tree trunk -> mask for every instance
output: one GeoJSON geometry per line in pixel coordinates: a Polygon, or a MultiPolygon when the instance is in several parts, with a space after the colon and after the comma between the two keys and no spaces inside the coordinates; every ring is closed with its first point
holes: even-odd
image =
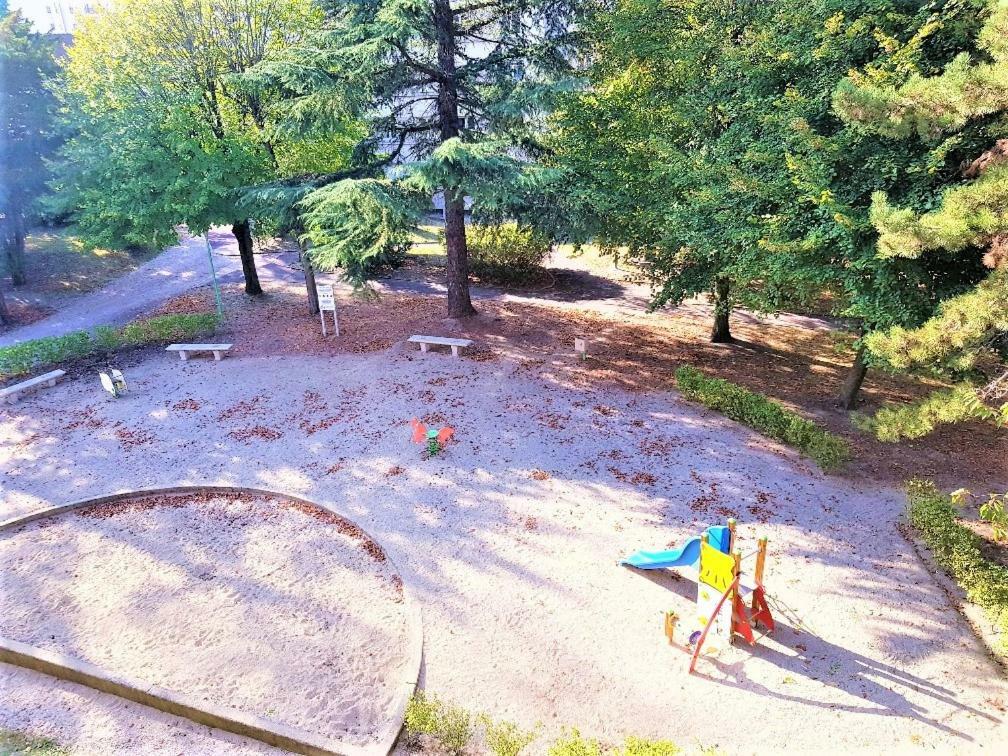
{"type": "Polygon", "coordinates": [[[0,324],[5,325],[13,325],[13,320],[7,307],[2,290],[0,290],[0,324]]]}
{"type": "Polygon", "coordinates": [[[730,282],[727,278],[719,277],[715,282],[713,293],[714,315],[714,322],[710,339],[712,343],[730,343],[734,341],[730,331],[730,315],[731,311],[730,292],[730,282]]]}
{"type": "Polygon", "coordinates": [[[263,291],[260,285],[255,265],[253,246],[253,241],[251,233],[249,219],[244,220],[233,224],[232,231],[238,242],[239,249],[245,283],[245,293],[252,296],[262,295],[263,291]]]}
{"type": "MultiPolygon", "coordinates": [[[[462,318],[475,315],[470,296],[468,275],[469,271],[466,239],[464,198],[456,185],[443,187],[445,207],[445,231],[447,262],[446,277],[448,297],[448,313],[450,318],[462,318]]],[[[434,0],[433,16],[437,39],[438,67],[442,77],[438,84],[437,103],[441,142],[459,136],[460,130],[455,62],[456,56],[456,33],[450,0],[434,0]]]]}
{"type": "Polygon", "coordinates": [[[14,211],[10,220],[10,234],[4,239],[4,243],[8,269],[14,286],[17,287],[25,284],[27,280],[25,269],[24,253],[25,249],[25,232],[23,216],[18,211],[14,211]]]}
{"type": "Polygon", "coordinates": [[[307,251],[307,244],[299,243],[300,251],[300,258],[302,265],[304,274],[308,300],[309,313],[316,316],[320,311],[317,287],[313,265],[307,251]]]}
{"type": "Polygon", "coordinates": [[[446,226],[445,234],[447,253],[446,278],[448,297],[448,309],[450,318],[462,318],[474,315],[476,311],[472,305],[470,297],[468,275],[468,255],[465,228],[465,217],[464,200],[459,197],[448,200],[446,194],[445,217],[446,226]]]}
{"type": "Polygon", "coordinates": [[[865,358],[865,348],[862,344],[858,349],[854,362],[849,371],[837,400],[837,405],[846,410],[852,410],[857,402],[857,397],[868,368],[865,358]]]}

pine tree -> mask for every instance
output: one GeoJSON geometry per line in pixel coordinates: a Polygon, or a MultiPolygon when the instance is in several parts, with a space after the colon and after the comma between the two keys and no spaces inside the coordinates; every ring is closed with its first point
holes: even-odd
{"type": "MultiPolygon", "coordinates": [[[[915,76],[894,84],[873,70],[852,76],[837,89],[836,106],[846,120],[894,139],[922,138],[936,142],[935,153],[941,154],[962,138],[963,128],[977,123],[990,148],[970,163],[949,184],[936,208],[922,213],[911,207],[894,207],[884,193],[874,195],[871,218],[879,233],[878,254],[884,258],[920,258],[947,251],[966,256],[960,264],[971,266],[979,256],[992,272],[973,289],[942,303],[935,315],[917,328],[893,328],[865,339],[872,354],[899,370],[939,370],[954,376],[967,375],[999,347],[1003,359],[1008,352],[1008,137],[1008,0],[991,2],[977,40],[977,55],[962,51],[939,76],[915,76]]],[[[877,431],[891,438],[921,435],[938,423],[974,417],[992,418],[1008,424],[1008,368],[1003,364],[988,385],[977,388],[967,384],[928,398],[914,406],[879,413],[874,420],[877,431]]]]}
{"type": "MultiPolygon", "coordinates": [[[[952,2],[931,26],[935,48],[910,54],[899,43],[930,21],[915,8],[899,2],[852,3],[845,0],[783,0],[765,5],[687,0],[622,0],[596,18],[591,28],[594,58],[591,89],[570,99],[560,113],[557,141],[565,190],[556,196],[576,234],[643,257],[651,264],[655,307],[707,292],[716,300],[715,339],[725,334],[727,315],[734,303],[769,312],[829,301],[833,313],[866,334],[896,325],[911,327],[930,317],[938,301],[979,280],[979,270],[950,265],[948,252],[918,259],[878,257],[876,232],[870,221],[871,193],[882,190],[898,200],[930,198],[948,182],[958,152],[950,147],[939,161],[922,140],[897,141],[842,122],[833,109],[833,89],[850,70],[874,65],[881,70],[940,72],[948,52],[972,43],[971,8],[952,2]]],[[[869,365],[861,349],[841,390],[840,405],[852,407],[869,365]]]]}
{"type": "Polygon", "coordinates": [[[261,67],[254,78],[261,84],[286,91],[286,127],[298,134],[325,134],[333,112],[349,111],[366,122],[369,134],[357,145],[356,175],[308,176],[297,186],[288,181],[288,197],[309,207],[311,236],[330,239],[311,253],[321,267],[341,262],[358,280],[366,267],[346,264],[351,256],[363,260],[378,253],[368,228],[350,229],[355,220],[326,212],[344,207],[353,192],[357,202],[395,203],[398,210],[385,218],[408,225],[417,221],[405,198],[412,192],[443,193],[446,230],[448,315],[458,319],[474,313],[469,294],[465,220],[467,196],[478,208],[498,202],[520,178],[523,166],[540,152],[539,135],[559,87],[570,77],[577,38],[572,30],[578,7],[568,0],[464,0],[454,5],[448,0],[354,0],[324,3],[327,21],[322,32],[261,67]],[[358,188],[349,183],[330,190],[328,182],[367,180],[358,188]],[[390,174],[390,181],[375,180],[383,170],[390,174]],[[326,197],[309,196],[314,191],[325,192],[326,197]]]}

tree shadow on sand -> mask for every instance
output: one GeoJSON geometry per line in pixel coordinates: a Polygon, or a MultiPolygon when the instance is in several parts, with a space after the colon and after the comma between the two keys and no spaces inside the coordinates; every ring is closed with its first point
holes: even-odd
{"type": "MultiPolygon", "coordinates": [[[[900,688],[924,695],[937,702],[994,724],[1002,720],[987,712],[959,702],[954,691],[893,665],[882,662],[833,643],[811,631],[801,620],[797,612],[779,599],[767,596],[775,622],[775,630],[769,634],[763,626],[757,627],[756,644],[751,646],[736,638],[735,645],[747,655],[729,663],[712,656],[702,656],[693,674],[714,683],[759,694],[771,698],[839,712],[910,718],[949,735],[969,741],[975,738],[929,715],[922,707],[911,702],[900,688]],[[794,676],[814,680],[850,695],[857,695],[866,701],[865,705],[827,701],[789,693],[778,687],[771,687],[746,672],[748,657],[759,658],[794,676]],[[720,675],[709,673],[712,666],[720,675]],[[843,675],[836,674],[838,668],[843,670],[843,675]]],[[[628,568],[632,572],[684,598],[694,601],[696,596],[695,582],[669,570],[644,571],[628,568]]]]}

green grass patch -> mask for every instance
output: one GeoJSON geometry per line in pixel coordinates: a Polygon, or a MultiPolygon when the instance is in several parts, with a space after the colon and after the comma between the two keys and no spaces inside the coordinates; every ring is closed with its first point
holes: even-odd
{"type": "MultiPolygon", "coordinates": [[[[33,292],[57,294],[78,294],[97,290],[112,280],[133,270],[156,255],[158,250],[135,250],[131,251],[89,248],[71,234],[69,229],[57,227],[38,227],[30,230],[25,241],[24,269],[27,278],[26,289],[33,292]]],[[[0,276],[10,275],[5,255],[0,255],[0,276]]]]}
{"type": "Polygon", "coordinates": [[[682,366],[676,372],[677,385],[681,393],[689,399],[700,403],[779,441],[795,448],[813,459],[825,470],[835,470],[850,458],[850,447],[844,439],[826,430],[816,423],[800,416],[765,396],[722,379],[710,378],[691,366],[682,366]]]}
{"type": "Polygon", "coordinates": [[[541,723],[532,730],[522,730],[516,724],[506,721],[496,722],[485,713],[475,717],[463,708],[451,705],[434,696],[418,691],[408,703],[405,719],[405,726],[408,745],[415,748],[456,755],[473,752],[494,754],[492,756],[518,756],[526,752],[547,753],[551,756],[677,756],[683,751],[671,741],[629,737],[620,745],[605,744],[597,740],[583,737],[577,729],[570,729],[550,744],[539,744],[530,748],[540,737],[541,723]]]}
{"type": "Polygon", "coordinates": [[[93,333],[78,331],[56,337],[49,337],[28,341],[0,349],[0,381],[27,375],[43,368],[85,357],[98,352],[162,342],[183,341],[214,332],[217,325],[217,316],[213,313],[198,313],[161,316],[134,322],[120,328],[102,326],[95,329],[93,333]]]}
{"type": "Polygon", "coordinates": [[[63,756],[69,752],[53,740],[42,737],[35,737],[19,731],[0,729],[0,756],[63,756]]]}
{"type": "Polygon", "coordinates": [[[964,591],[969,601],[983,608],[1000,631],[1001,650],[1008,653],[1008,568],[993,562],[983,556],[980,537],[958,521],[958,511],[954,505],[951,496],[943,493],[933,483],[922,480],[913,480],[908,483],[908,515],[913,528],[920,534],[939,566],[949,574],[964,591]]]}

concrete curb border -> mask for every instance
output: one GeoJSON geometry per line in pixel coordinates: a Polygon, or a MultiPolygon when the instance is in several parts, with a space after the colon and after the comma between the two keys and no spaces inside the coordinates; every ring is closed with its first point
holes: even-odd
{"type": "MultiPolygon", "coordinates": [[[[383,756],[391,752],[402,729],[407,706],[416,689],[422,662],[424,637],[421,608],[393,558],[382,547],[390,564],[402,582],[403,601],[407,617],[407,661],[400,670],[399,691],[391,710],[391,716],[374,745],[363,747],[350,744],[225,707],[208,704],[155,686],[113,675],[98,667],[68,656],[0,637],[0,661],[27,668],[115,695],[204,725],[250,738],[305,756],[383,756]]],[[[376,544],[381,543],[345,514],[328,505],[283,492],[251,487],[210,485],[179,485],[122,491],[51,507],[0,522],[0,532],[84,507],[146,496],[182,494],[204,491],[247,494],[280,498],[320,508],[352,524],[376,544]]]]}
{"type": "Polygon", "coordinates": [[[997,663],[1003,673],[1008,672],[1008,653],[1000,650],[1000,633],[992,628],[992,624],[983,608],[969,601],[964,590],[945,571],[935,560],[927,544],[918,537],[906,513],[902,512],[897,519],[896,527],[906,541],[910,543],[921,563],[965,620],[990,658],[997,663]]]}

